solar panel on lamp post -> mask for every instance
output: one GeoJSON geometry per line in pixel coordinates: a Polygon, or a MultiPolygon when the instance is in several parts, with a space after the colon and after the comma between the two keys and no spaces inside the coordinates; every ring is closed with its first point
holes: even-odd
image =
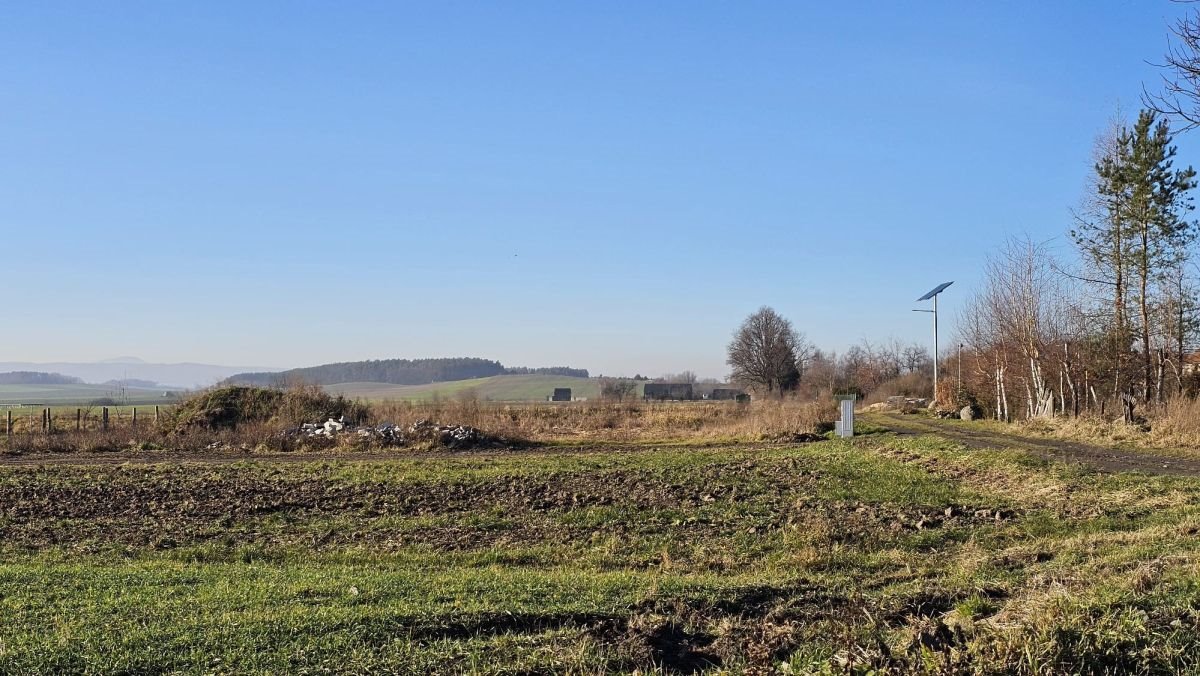
{"type": "Polygon", "coordinates": [[[921,297],[916,300],[920,302],[932,299],[933,303],[933,309],[929,310],[915,309],[916,312],[928,312],[933,314],[934,336],[934,342],[933,363],[934,367],[933,390],[933,400],[936,404],[938,393],[938,377],[939,373],[938,360],[938,321],[937,317],[938,299],[938,295],[954,282],[950,281],[939,285],[921,297]]]}

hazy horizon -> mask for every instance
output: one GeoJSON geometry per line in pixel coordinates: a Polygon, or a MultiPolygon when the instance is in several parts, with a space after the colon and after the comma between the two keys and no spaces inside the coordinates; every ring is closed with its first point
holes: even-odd
{"type": "MultiPolygon", "coordinates": [[[[573,366],[598,374],[727,373],[724,347],[743,317],[770,304],[822,349],[840,351],[864,338],[931,344],[929,322],[913,300],[939,282],[956,281],[943,297],[943,346],[952,343],[955,313],[976,286],[984,257],[1008,236],[1027,234],[1070,254],[1065,232],[1085,186],[1094,139],[1118,108],[1136,112],[1143,83],[1155,85],[1171,22],[1187,5],[1114,2],[976,6],[954,3],[805,6],[782,4],[603,6],[296,6],[289,4],[10,6],[0,10],[0,149],[0,226],[12,255],[1,277],[11,290],[3,362],[83,362],[133,354],[149,362],[292,367],[366,359],[484,356],[512,366],[573,366]]],[[[1178,165],[1195,164],[1192,135],[1182,135],[1178,165]]]]}

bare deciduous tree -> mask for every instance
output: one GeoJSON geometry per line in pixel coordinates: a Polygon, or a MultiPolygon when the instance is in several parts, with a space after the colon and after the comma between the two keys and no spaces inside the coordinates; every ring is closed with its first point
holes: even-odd
{"type": "Polygon", "coordinates": [[[1154,92],[1144,89],[1142,98],[1145,105],[1153,110],[1179,119],[1185,124],[1184,129],[1191,129],[1200,126],[1200,11],[1193,11],[1177,21],[1172,28],[1173,40],[1160,66],[1165,71],[1162,75],[1162,92],[1154,92]]]}
{"type": "Polygon", "coordinates": [[[1124,391],[1125,373],[1132,333],[1129,317],[1129,280],[1128,263],[1129,235],[1126,223],[1129,195],[1124,169],[1128,162],[1128,146],[1122,142],[1126,130],[1119,109],[1109,126],[1095,141],[1093,170],[1089,177],[1082,208],[1074,213],[1075,227],[1069,231],[1080,254],[1082,274],[1075,276],[1106,301],[1090,303],[1089,309],[1093,325],[1104,332],[1107,351],[1104,364],[1098,366],[1101,372],[1106,372],[1111,380],[1111,393],[1114,398],[1124,391]]]}
{"type": "Polygon", "coordinates": [[[694,371],[686,370],[676,374],[671,373],[663,375],[662,377],[657,379],[659,382],[695,384],[700,380],[694,371]]]}
{"type": "Polygon", "coordinates": [[[811,349],[802,335],[796,331],[790,321],[782,317],[771,308],[764,306],[748,317],[737,331],[728,347],[728,365],[732,367],[732,380],[746,387],[768,395],[793,390],[799,382],[801,373],[798,359],[800,355],[811,355],[811,349]]]}
{"type": "MultiPolygon", "coordinates": [[[[1053,353],[1055,346],[1061,346],[1066,338],[1067,300],[1066,278],[1056,272],[1052,259],[1044,246],[1025,240],[1011,240],[986,266],[984,287],[970,303],[962,316],[961,329],[964,342],[971,345],[975,353],[990,361],[989,379],[994,390],[996,418],[1010,419],[1008,379],[1010,361],[1026,365],[1018,378],[1026,393],[1025,417],[1052,415],[1055,409],[1055,389],[1046,372],[1062,364],[1061,349],[1057,358],[1053,353]]],[[[1065,397],[1059,396],[1059,406],[1065,407],[1065,397]]],[[[1065,382],[1066,374],[1060,369],[1060,379],[1065,382]]]]}
{"type": "Polygon", "coordinates": [[[633,398],[637,391],[638,385],[637,381],[623,378],[602,378],[600,380],[600,391],[602,399],[613,401],[623,401],[627,399],[633,398]]]}

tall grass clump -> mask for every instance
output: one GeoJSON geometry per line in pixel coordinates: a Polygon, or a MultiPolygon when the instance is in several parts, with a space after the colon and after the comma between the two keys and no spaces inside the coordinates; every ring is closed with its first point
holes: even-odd
{"type": "Polygon", "coordinates": [[[1022,429],[1035,434],[1078,441],[1149,446],[1163,448],[1191,448],[1200,449],[1200,399],[1188,396],[1176,396],[1148,410],[1144,422],[1127,423],[1121,418],[1107,418],[1096,415],[1082,415],[1078,417],[1060,416],[1052,418],[1033,418],[1020,423],[1022,429]]]}
{"type": "Polygon", "coordinates": [[[1162,445],[1200,447],[1200,398],[1186,396],[1180,396],[1169,399],[1151,421],[1150,437],[1154,443],[1162,445]]]}
{"type": "Polygon", "coordinates": [[[240,386],[226,386],[202,392],[186,400],[172,410],[166,425],[178,433],[193,428],[213,430],[230,429],[262,423],[268,423],[283,427],[299,425],[304,422],[321,422],[329,418],[345,418],[353,422],[365,421],[370,414],[366,404],[349,400],[342,396],[332,396],[317,386],[297,386],[285,390],[240,386]]]}

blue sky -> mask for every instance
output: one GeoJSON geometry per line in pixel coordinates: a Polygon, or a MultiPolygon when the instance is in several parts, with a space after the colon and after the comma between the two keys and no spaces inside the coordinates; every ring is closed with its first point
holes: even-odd
{"type": "MultiPolygon", "coordinates": [[[[718,3],[8,3],[0,7],[0,230],[6,303],[0,361],[90,360],[129,354],[148,360],[289,366],[366,358],[482,355],[512,365],[571,365],[602,373],[725,372],[724,347],[741,319],[764,303],[773,306],[822,347],[839,350],[863,338],[929,341],[928,315],[910,313],[915,298],[940,281],[957,280],[943,300],[947,342],[955,310],[977,282],[983,258],[1010,234],[1055,239],[1066,254],[1070,207],[1079,202],[1094,138],[1119,105],[1135,112],[1143,81],[1153,85],[1171,22],[1187,5],[1141,0],[1124,2],[718,3]]],[[[1192,164],[1195,133],[1179,139],[1181,161],[1192,164]]]]}

